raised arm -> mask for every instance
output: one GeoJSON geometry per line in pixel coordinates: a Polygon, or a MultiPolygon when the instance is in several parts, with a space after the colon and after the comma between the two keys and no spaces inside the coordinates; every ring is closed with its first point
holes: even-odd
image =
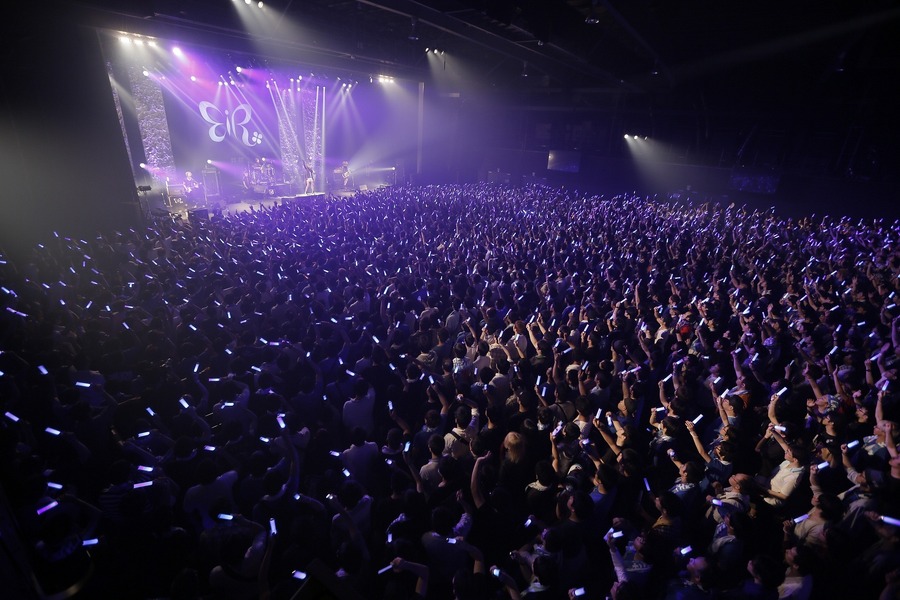
{"type": "Polygon", "coordinates": [[[490,458],[492,452],[487,452],[485,455],[477,458],[474,465],[470,481],[470,485],[473,501],[476,509],[480,509],[485,504],[486,500],[480,484],[480,475],[481,467],[484,461],[490,458]]]}
{"type": "Polygon", "coordinates": [[[685,426],[691,437],[697,451],[706,464],[712,461],[711,457],[705,449],[700,439],[698,434],[695,430],[693,421],[685,420],[685,426]]]}

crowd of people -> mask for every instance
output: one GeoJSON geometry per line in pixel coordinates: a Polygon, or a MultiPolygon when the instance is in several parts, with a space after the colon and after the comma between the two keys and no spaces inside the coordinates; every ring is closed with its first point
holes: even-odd
{"type": "Polygon", "coordinates": [[[289,598],[301,588],[344,598],[481,599],[485,598],[740,599],[897,598],[900,593],[900,528],[897,371],[900,361],[900,223],[821,217],[785,219],[770,211],[660,198],[586,196],[566,189],[480,185],[387,188],[346,198],[310,198],[204,220],[161,219],[137,230],[102,232],[87,241],[54,233],[25,261],[0,260],[0,396],[3,492],[28,567],[42,589],[121,598],[289,598]]]}

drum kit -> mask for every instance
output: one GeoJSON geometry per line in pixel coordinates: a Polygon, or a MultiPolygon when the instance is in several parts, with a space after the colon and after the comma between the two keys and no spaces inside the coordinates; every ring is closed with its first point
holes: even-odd
{"type": "Polygon", "coordinates": [[[276,174],[274,165],[264,159],[257,159],[250,167],[247,174],[252,185],[268,185],[276,182],[276,174]]]}

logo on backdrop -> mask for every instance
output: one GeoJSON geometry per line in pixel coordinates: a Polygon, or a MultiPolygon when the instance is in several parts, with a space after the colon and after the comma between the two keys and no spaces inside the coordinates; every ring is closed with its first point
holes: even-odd
{"type": "Polygon", "coordinates": [[[251,132],[246,126],[252,119],[252,110],[249,104],[239,104],[230,115],[228,110],[223,111],[209,101],[201,101],[198,106],[202,118],[210,125],[208,133],[211,140],[218,143],[223,141],[229,136],[237,139],[246,146],[251,147],[262,144],[263,135],[257,131],[251,132]]]}

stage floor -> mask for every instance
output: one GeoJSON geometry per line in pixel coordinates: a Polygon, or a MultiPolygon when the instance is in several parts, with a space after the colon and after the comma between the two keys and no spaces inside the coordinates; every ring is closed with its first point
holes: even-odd
{"type": "Polygon", "coordinates": [[[301,201],[327,197],[325,192],[315,192],[304,194],[294,194],[282,196],[273,196],[232,199],[227,201],[211,199],[197,202],[175,202],[169,205],[161,198],[148,201],[148,211],[150,216],[157,217],[186,218],[194,211],[207,211],[211,214],[236,214],[271,206],[276,203],[301,201]]]}

